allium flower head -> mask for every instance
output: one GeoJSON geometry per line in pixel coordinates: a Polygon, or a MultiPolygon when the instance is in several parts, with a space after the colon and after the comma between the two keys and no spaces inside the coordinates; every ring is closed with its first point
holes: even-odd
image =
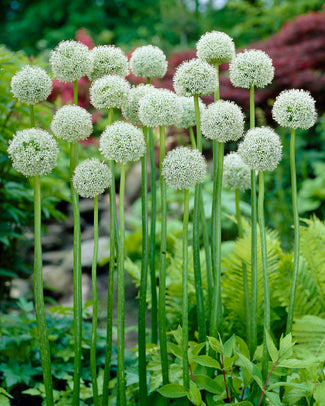
{"type": "MultiPolygon", "coordinates": [[[[193,98],[191,98],[183,96],[179,96],[179,98],[182,104],[183,108],[183,113],[181,117],[179,122],[175,123],[178,128],[189,128],[195,126],[196,124],[195,108],[193,98]]],[[[204,103],[199,98],[199,103],[200,115],[202,115],[206,107],[204,103]]]]}
{"type": "Polygon", "coordinates": [[[214,64],[220,64],[230,62],[235,55],[235,46],[232,38],[225,33],[216,31],[212,31],[201,36],[200,40],[198,41],[196,46],[197,50],[197,57],[209,63],[214,64]]]}
{"type": "Polygon", "coordinates": [[[229,68],[231,83],[236,87],[249,88],[252,86],[259,88],[263,88],[273,81],[274,73],[274,69],[271,58],[264,52],[260,50],[246,50],[243,52],[238,54],[231,62],[229,68]]]}
{"type": "Polygon", "coordinates": [[[146,148],[144,137],[142,132],[136,127],[131,124],[122,121],[118,121],[108,126],[102,134],[100,138],[100,150],[105,157],[109,160],[124,164],[130,162],[139,160],[144,155],[146,148]]]}
{"type": "Polygon", "coordinates": [[[199,59],[191,59],[193,60],[186,61],[179,65],[173,78],[175,92],[180,96],[186,96],[188,97],[196,95],[201,96],[205,96],[211,94],[217,89],[218,83],[218,77],[216,69],[208,63],[199,59]]]}
{"type": "Polygon", "coordinates": [[[13,167],[19,172],[28,177],[50,173],[57,163],[58,148],[54,137],[47,132],[43,130],[35,128],[31,128],[16,132],[8,148],[8,153],[13,163],[13,167]]]}
{"type": "Polygon", "coordinates": [[[91,73],[88,75],[91,80],[97,79],[106,75],[117,75],[123,77],[127,76],[129,73],[128,64],[128,60],[126,56],[123,51],[119,48],[112,45],[104,45],[93,48],[90,52],[93,62],[93,67],[91,73]]]}
{"type": "Polygon", "coordinates": [[[176,94],[169,90],[165,89],[155,89],[150,92],[144,97],[140,99],[139,117],[142,123],[147,126],[150,127],[166,126],[173,125],[179,121],[181,117],[183,108],[181,103],[176,94]]]}
{"type": "Polygon", "coordinates": [[[230,101],[219,100],[217,102],[210,104],[204,112],[201,118],[201,129],[204,136],[210,139],[215,139],[219,142],[235,141],[242,137],[244,129],[244,116],[239,106],[230,101]]]}
{"type": "Polygon", "coordinates": [[[122,107],[122,113],[126,120],[130,121],[133,125],[137,125],[142,124],[138,114],[140,105],[139,103],[140,99],[144,97],[154,90],[155,90],[154,86],[141,84],[131,88],[128,98],[122,107]]]}
{"type": "Polygon", "coordinates": [[[11,81],[11,91],[16,99],[24,103],[29,104],[35,104],[42,101],[46,100],[50,94],[52,90],[52,82],[45,70],[39,67],[35,66],[31,66],[27,65],[18,72],[13,77],[11,81]]]}
{"type": "Polygon", "coordinates": [[[54,116],[51,125],[51,129],[55,136],[68,142],[75,142],[79,140],[83,140],[87,138],[91,135],[93,128],[92,119],[91,115],[84,108],[74,105],[66,105],[59,109],[54,116]]]}
{"type": "Polygon", "coordinates": [[[80,196],[88,198],[93,198],[103,193],[107,188],[111,186],[112,182],[112,174],[109,168],[105,163],[101,162],[97,159],[93,158],[94,159],[87,159],[78,165],[75,170],[72,181],[75,189],[80,196]]]}
{"type": "Polygon", "coordinates": [[[282,91],[276,99],[272,111],[272,116],[277,123],[283,127],[289,127],[295,129],[300,128],[307,129],[313,126],[316,120],[317,116],[315,108],[315,101],[308,91],[297,89],[282,91]]]}
{"type": "Polygon", "coordinates": [[[199,150],[185,147],[179,147],[170,151],[169,151],[164,159],[162,167],[162,175],[169,187],[182,190],[187,189],[199,183],[203,182],[207,172],[207,165],[204,157],[199,150]]]}
{"type": "Polygon", "coordinates": [[[128,81],[120,76],[116,75],[107,75],[94,81],[90,89],[90,100],[92,105],[97,109],[107,109],[114,108],[121,109],[124,104],[128,98],[130,89],[130,85],[128,81]]]}
{"type": "Polygon", "coordinates": [[[155,78],[161,78],[165,75],[167,68],[167,64],[166,56],[160,48],[150,45],[137,48],[132,54],[130,61],[130,67],[133,74],[140,77],[155,78]]]}
{"type": "Polygon", "coordinates": [[[72,82],[90,74],[93,65],[91,56],[88,47],[80,42],[74,41],[61,41],[54,50],[51,51],[50,63],[53,74],[59,80],[63,82],[72,82]]]}
{"type": "Polygon", "coordinates": [[[251,188],[251,171],[249,167],[245,164],[241,158],[237,153],[234,152],[229,154],[224,157],[223,174],[223,183],[225,187],[231,190],[239,189],[240,191],[244,191],[251,188]]]}
{"type": "Polygon", "coordinates": [[[268,127],[257,127],[249,130],[246,134],[244,139],[238,147],[238,153],[244,162],[253,170],[262,171],[266,170],[273,171],[278,165],[282,157],[282,147],[280,139],[277,133],[272,129],[268,127]]]}

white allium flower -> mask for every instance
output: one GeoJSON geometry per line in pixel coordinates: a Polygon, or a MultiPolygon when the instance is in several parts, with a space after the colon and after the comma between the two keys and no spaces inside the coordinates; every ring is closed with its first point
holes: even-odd
{"type": "Polygon", "coordinates": [[[219,142],[235,141],[242,137],[244,129],[244,116],[240,107],[232,101],[220,100],[209,105],[202,115],[201,120],[201,131],[204,136],[210,139],[215,139],[219,142]]]}
{"type": "Polygon", "coordinates": [[[55,77],[56,78],[63,82],[72,82],[90,74],[93,65],[91,55],[88,47],[80,42],[74,41],[61,41],[54,50],[51,51],[50,63],[52,71],[55,77]]]}
{"type": "Polygon", "coordinates": [[[97,79],[106,75],[117,75],[123,77],[127,76],[129,73],[128,64],[128,60],[124,52],[119,48],[112,45],[105,45],[101,46],[95,47],[90,51],[92,57],[93,63],[93,68],[90,74],[88,75],[91,80],[97,79]]]}
{"type": "MultiPolygon", "coordinates": [[[[179,122],[175,123],[178,128],[189,128],[195,126],[196,126],[196,122],[195,109],[194,102],[193,98],[191,98],[183,96],[179,96],[179,98],[182,104],[183,108],[183,113],[179,122]]],[[[200,115],[202,115],[205,110],[206,107],[204,103],[199,98],[199,105],[200,115]]]]}
{"type": "Polygon", "coordinates": [[[279,135],[272,129],[268,127],[257,127],[249,130],[246,134],[243,141],[240,144],[238,148],[238,153],[244,162],[253,170],[262,171],[266,170],[273,171],[278,165],[282,157],[282,147],[279,135]]]}
{"type": "Polygon", "coordinates": [[[35,104],[42,101],[46,100],[50,94],[52,90],[52,81],[44,69],[36,66],[31,66],[27,65],[18,72],[13,77],[11,81],[11,91],[16,99],[24,103],[29,104],[35,104]]]}
{"type": "Polygon", "coordinates": [[[264,52],[260,50],[246,50],[243,52],[238,54],[231,62],[229,68],[231,83],[236,87],[249,88],[252,86],[259,88],[263,88],[269,84],[270,84],[274,76],[274,69],[271,58],[264,52]]]}
{"type": "Polygon", "coordinates": [[[114,108],[121,109],[123,105],[127,100],[129,95],[130,89],[130,85],[128,81],[120,76],[116,75],[107,75],[103,77],[98,79],[93,82],[90,88],[90,100],[92,105],[97,109],[107,109],[114,108]]]}
{"type": "Polygon", "coordinates": [[[162,78],[165,74],[167,70],[167,65],[168,63],[165,55],[161,49],[155,46],[148,45],[137,48],[132,54],[130,61],[130,67],[133,74],[137,76],[151,78],[162,78]]]}
{"type": "Polygon", "coordinates": [[[251,172],[250,168],[246,165],[238,154],[233,152],[224,157],[223,172],[223,183],[225,187],[231,190],[239,189],[240,191],[244,191],[251,188],[251,172]]]}
{"type": "Polygon", "coordinates": [[[180,190],[188,189],[203,181],[207,173],[207,165],[204,157],[199,150],[186,147],[179,147],[170,151],[169,151],[163,161],[162,168],[162,174],[168,186],[175,189],[182,189],[180,190]]]}
{"type": "Polygon", "coordinates": [[[299,89],[294,89],[290,90],[285,90],[278,95],[275,101],[272,111],[272,115],[274,120],[283,127],[289,127],[295,129],[299,128],[306,129],[312,127],[315,123],[317,116],[315,108],[315,101],[308,91],[306,91],[299,89]]]}
{"type": "Polygon", "coordinates": [[[93,198],[103,193],[107,188],[111,186],[112,182],[112,174],[108,166],[104,163],[95,158],[91,159],[87,159],[78,165],[75,169],[72,181],[75,189],[80,196],[88,198],[93,198]]]}
{"type": "Polygon", "coordinates": [[[179,65],[173,78],[175,92],[180,96],[186,96],[188,97],[196,95],[201,96],[205,96],[211,94],[217,89],[218,83],[218,75],[216,69],[208,63],[199,59],[191,59],[193,60],[186,61],[179,65]]]}
{"type": "Polygon", "coordinates": [[[92,116],[84,108],[74,105],[66,105],[59,109],[54,116],[51,125],[51,129],[55,136],[68,142],[75,142],[79,140],[83,140],[87,138],[91,135],[93,128],[92,120],[92,116]]]}
{"type": "Polygon", "coordinates": [[[235,46],[232,38],[223,32],[213,31],[202,35],[196,46],[197,50],[197,57],[209,63],[214,64],[218,64],[226,63],[231,61],[235,55],[235,46]]]}
{"type": "Polygon", "coordinates": [[[100,138],[100,150],[107,160],[112,160],[119,163],[125,164],[132,161],[137,161],[144,155],[146,148],[143,132],[131,124],[122,121],[118,121],[106,127],[100,138]]]}
{"type": "Polygon", "coordinates": [[[19,172],[28,177],[50,173],[57,163],[58,148],[57,143],[52,135],[51,135],[46,131],[35,128],[31,128],[16,132],[8,148],[8,153],[13,163],[13,167],[19,172]]]}
{"type": "Polygon", "coordinates": [[[142,123],[147,126],[150,127],[166,126],[173,125],[179,121],[181,117],[183,108],[181,103],[177,95],[171,91],[166,89],[155,89],[150,92],[144,97],[140,99],[139,117],[142,123]]]}
{"type": "Polygon", "coordinates": [[[122,112],[125,119],[129,121],[134,125],[140,125],[142,124],[138,114],[140,105],[139,103],[140,99],[147,95],[155,89],[153,86],[149,85],[140,84],[140,85],[131,88],[128,98],[122,107],[122,112]]]}

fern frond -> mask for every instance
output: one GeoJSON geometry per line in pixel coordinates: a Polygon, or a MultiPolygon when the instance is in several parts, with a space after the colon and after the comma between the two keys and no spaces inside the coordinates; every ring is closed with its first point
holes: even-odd
{"type": "Polygon", "coordinates": [[[297,344],[295,347],[295,351],[299,357],[304,359],[307,358],[310,360],[325,361],[325,319],[317,316],[310,315],[306,315],[301,318],[295,320],[293,328],[293,337],[297,344]]]}

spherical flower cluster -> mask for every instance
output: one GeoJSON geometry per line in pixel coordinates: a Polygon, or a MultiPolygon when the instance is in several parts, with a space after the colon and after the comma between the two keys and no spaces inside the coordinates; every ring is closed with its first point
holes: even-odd
{"type": "Polygon", "coordinates": [[[201,129],[204,136],[210,139],[214,139],[220,142],[235,141],[242,137],[244,129],[244,116],[239,106],[234,103],[235,102],[219,100],[217,102],[210,104],[204,112],[201,118],[201,129]]]}
{"type": "Polygon", "coordinates": [[[233,42],[233,39],[223,32],[213,31],[202,35],[196,46],[197,50],[197,57],[209,63],[214,64],[220,64],[230,62],[235,55],[235,46],[233,42]]]}
{"type": "Polygon", "coordinates": [[[52,82],[50,78],[47,74],[45,70],[39,67],[33,66],[25,66],[18,72],[13,77],[11,81],[11,91],[16,99],[24,103],[29,104],[35,104],[42,101],[45,101],[50,94],[52,90],[52,82]]]}
{"type": "Polygon", "coordinates": [[[107,159],[123,164],[130,162],[139,160],[144,155],[146,148],[144,137],[142,132],[136,127],[126,122],[118,121],[107,127],[100,137],[100,150],[107,159]]]}
{"type": "Polygon", "coordinates": [[[50,63],[52,71],[55,77],[56,78],[63,82],[72,82],[90,74],[93,65],[91,55],[88,47],[80,42],[74,41],[61,41],[54,50],[51,51],[50,63]]]}
{"type": "Polygon", "coordinates": [[[87,138],[91,135],[93,128],[92,119],[91,115],[84,108],[74,105],[66,105],[59,109],[54,116],[51,125],[51,129],[55,136],[68,142],[75,142],[79,140],[83,140],[87,138]]]}
{"type": "Polygon", "coordinates": [[[56,142],[52,135],[43,130],[35,128],[31,128],[17,132],[10,144],[8,148],[8,153],[16,170],[25,176],[28,177],[50,173],[57,163],[58,148],[56,142]]]}
{"type": "Polygon", "coordinates": [[[233,152],[224,157],[223,176],[223,183],[225,187],[231,190],[239,189],[240,191],[244,191],[251,188],[251,171],[249,167],[245,164],[241,158],[237,153],[233,152]]]}
{"type": "Polygon", "coordinates": [[[315,101],[308,91],[297,89],[292,89],[280,93],[276,99],[272,111],[272,115],[275,121],[280,125],[284,127],[289,127],[295,129],[300,128],[307,129],[313,126],[316,120],[317,116],[315,108],[315,101]]]}
{"type": "MultiPolygon", "coordinates": [[[[196,124],[195,108],[193,99],[188,97],[183,96],[179,96],[179,98],[182,104],[183,108],[183,113],[181,117],[179,122],[175,123],[178,128],[189,128],[195,126],[196,124]]],[[[200,115],[202,115],[205,109],[205,104],[199,98],[199,105],[200,115]]]]}
{"type": "Polygon", "coordinates": [[[91,80],[97,79],[106,75],[116,75],[124,77],[129,74],[128,64],[128,60],[126,56],[123,51],[119,48],[112,45],[104,45],[93,48],[90,52],[93,62],[93,67],[91,73],[88,75],[91,80]]]}
{"type": "Polygon", "coordinates": [[[111,186],[112,182],[112,174],[109,168],[105,163],[101,162],[97,159],[93,158],[94,159],[88,159],[79,164],[76,168],[72,179],[74,188],[80,196],[88,198],[93,198],[103,193],[107,188],[111,186]]]}
{"type": "Polygon", "coordinates": [[[150,45],[137,48],[132,54],[130,61],[130,68],[134,75],[142,77],[153,78],[161,78],[165,75],[167,68],[167,64],[166,56],[160,48],[150,45]]]}
{"type": "Polygon", "coordinates": [[[178,67],[173,78],[175,92],[180,96],[186,96],[188,97],[196,95],[201,96],[205,96],[211,94],[217,89],[218,83],[218,75],[216,69],[208,63],[199,59],[192,59],[192,60],[183,62],[178,67]]]}
{"type": "Polygon", "coordinates": [[[282,157],[282,147],[280,139],[277,133],[275,133],[273,129],[266,127],[261,127],[259,128],[254,128],[248,131],[243,141],[239,146],[238,153],[244,162],[253,170],[262,171],[266,170],[273,171],[278,165],[282,157]]]}
{"type": "Polygon", "coordinates": [[[90,89],[90,100],[92,105],[97,109],[104,109],[116,108],[120,109],[128,99],[130,89],[130,85],[128,81],[120,76],[116,75],[107,75],[94,81],[90,89]]]}
{"type": "Polygon", "coordinates": [[[168,152],[163,162],[162,169],[162,175],[169,187],[182,190],[187,189],[199,183],[203,182],[207,172],[207,166],[206,161],[202,154],[196,149],[192,149],[185,147],[179,147],[168,152]]]}
{"type": "Polygon", "coordinates": [[[238,54],[231,62],[229,68],[231,84],[236,87],[249,88],[252,86],[259,88],[263,88],[273,81],[274,73],[274,69],[271,58],[264,52],[260,50],[246,50],[243,52],[238,54]]]}
{"type": "Polygon", "coordinates": [[[140,85],[131,88],[128,98],[122,107],[122,113],[126,120],[130,121],[133,125],[137,125],[142,124],[138,114],[140,105],[139,103],[140,99],[141,99],[155,89],[153,86],[149,85],[140,84],[140,85]]]}
{"type": "Polygon", "coordinates": [[[179,122],[182,114],[182,105],[176,94],[166,89],[156,89],[151,91],[144,97],[140,99],[139,118],[143,124],[149,127],[153,127],[174,125],[175,123],[179,122]]]}

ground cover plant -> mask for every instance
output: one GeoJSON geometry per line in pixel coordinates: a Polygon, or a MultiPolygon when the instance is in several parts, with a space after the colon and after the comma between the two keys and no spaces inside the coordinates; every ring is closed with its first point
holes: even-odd
{"type": "Polygon", "coordinates": [[[317,120],[315,101],[308,91],[288,88],[277,95],[272,110],[273,120],[291,136],[289,145],[291,188],[292,210],[286,210],[294,229],[293,251],[283,251],[277,230],[269,229],[265,221],[264,204],[269,195],[263,178],[277,171],[284,153],[281,138],[272,127],[256,126],[255,94],[271,84],[274,76],[273,60],[263,50],[251,49],[236,53],[233,40],[225,33],[214,31],[202,36],[197,43],[197,57],[180,63],[173,77],[174,91],[153,86],[151,80],[163,78],[167,70],[167,58],[157,46],[145,45],[134,50],[129,61],[121,49],[111,45],[90,48],[78,41],[61,41],[50,55],[51,76],[41,67],[29,63],[17,71],[11,80],[11,93],[24,109],[26,126],[16,129],[7,149],[17,179],[21,178],[25,188],[33,186],[34,208],[34,304],[20,298],[20,315],[8,314],[0,328],[2,337],[0,370],[3,383],[0,394],[0,400],[4,405],[28,402],[47,405],[185,405],[322,405],[325,397],[324,370],[324,258],[325,224],[317,218],[299,221],[298,210],[295,138],[297,129],[309,130],[317,120]],[[68,177],[73,214],[73,309],[54,307],[45,312],[42,273],[42,193],[46,178],[56,165],[60,147],[69,151],[68,177]],[[98,219],[98,197],[109,188],[110,237],[107,297],[106,332],[97,329],[98,308],[97,293],[98,219]],[[94,201],[94,246],[92,268],[92,300],[83,308],[82,297],[81,236],[79,195],[94,201]],[[126,238],[124,205],[126,169],[134,162],[141,160],[141,188],[139,228],[126,238]],[[132,275],[139,287],[138,345],[132,354],[125,350],[125,270],[132,275]],[[92,115],[80,105],[78,81],[87,76],[91,80],[89,101],[107,123],[99,138],[99,153],[80,162],[79,155],[89,146],[80,144],[93,133],[92,115]],[[73,102],[59,107],[44,130],[35,111],[51,94],[52,78],[73,86],[73,102]],[[249,90],[249,119],[235,102],[220,99],[219,66],[229,62],[229,77],[233,86],[249,90]],[[222,208],[225,203],[224,186],[229,189],[228,198],[235,206],[227,220],[236,227],[236,239],[226,246],[222,237],[222,208]],[[189,130],[190,144],[166,151],[166,133],[171,126],[189,130]],[[117,327],[113,327],[113,296],[115,269],[118,289],[117,327]],[[212,170],[209,176],[202,144],[212,142],[212,170]],[[130,70],[147,82],[133,87],[126,78],[130,70]],[[225,144],[230,143],[238,147],[236,152],[225,155],[225,144]],[[213,102],[206,106],[200,98],[213,94],[213,102]],[[242,201],[243,193],[250,190],[249,206],[242,201]],[[132,238],[140,233],[139,246],[132,248],[132,238]],[[155,140],[159,145],[159,165],[155,160],[155,140]],[[145,327],[148,308],[151,316],[150,330],[145,327]],[[113,347],[113,332],[117,333],[117,347],[113,347]],[[91,324],[84,320],[86,313],[91,319],[91,324]],[[21,175],[32,180],[28,184],[21,175]]]}

